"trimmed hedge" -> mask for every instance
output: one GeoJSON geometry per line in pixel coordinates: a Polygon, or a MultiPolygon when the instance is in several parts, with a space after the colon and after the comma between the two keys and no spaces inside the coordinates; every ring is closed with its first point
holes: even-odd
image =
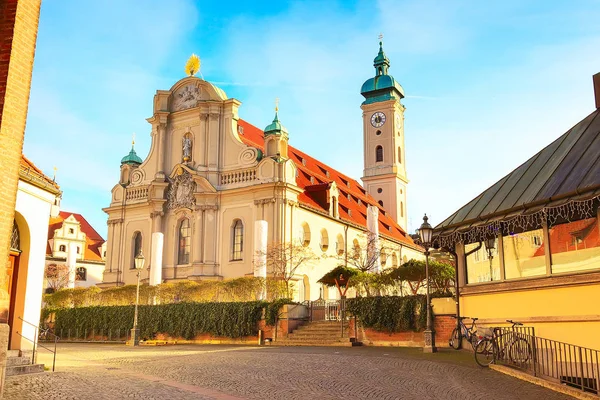
{"type": "MultiPolygon", "coordinates": [[[[256,335],[258,331],[258,325],[263,313],[263,309],[268,308],[270,303],[259,301],[247,302],[215,303],[185,303],[139,306],[138,323],[142,339],[152,339],[159,333],[191,340],[198,334],[209,334],[213,336],[236,338],[256,335]]],[[[111,330],[113,333],[119,331],[123,334],[132,328],[134,315],[134,306],[97,306],[50,310],[45,310],[43,316],[53,311],[55,315],[54,331],[59,335],[66,336],[66,332],[70,332],[70,338],[86,339],[93,331],[97,334],[111,330]]]]}
{"type": "Polygon", "coordinates": [[[348,299],[346,305],[349,312],[356,317],[365,328],[370,328],[380,331],[392,332],[405,331],[418,331],[424,329],[426,325],[426,296],[422,295],[416,295],[414,296],[391,296],[361,297],[348,299]]]}

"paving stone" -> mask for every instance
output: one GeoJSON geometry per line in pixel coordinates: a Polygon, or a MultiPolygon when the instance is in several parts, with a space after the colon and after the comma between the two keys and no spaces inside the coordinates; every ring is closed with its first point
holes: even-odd
{"type": "MultiPolygon", "coordinates": [[[[57,372],[19,377],[7,377],[4,399],[119,399],[128,398],[151,399],[353,399],[523,399],[568,399],[569,397],[499,373],[477,367],[470,354],[449,351],[426,355],[416,349],[357,347],[353,348],[293,347],[195,346],[191,345],[130,348],[122,345],[64,344],[58,349],[57,372]]],[[[48,362],[41,353],[37,362],[48,362]]]]}

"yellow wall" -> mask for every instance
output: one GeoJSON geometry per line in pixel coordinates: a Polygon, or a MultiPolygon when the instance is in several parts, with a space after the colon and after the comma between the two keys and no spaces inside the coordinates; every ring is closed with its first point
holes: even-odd
{"type": "Polygon", "coordinates": [[[512,319],[534,327],[537,336],[595,349],[600,349],[600,283],[576,286],[536,289],[507,292],[467,295],[461,295],[460,302],[462,315],[480,318],[484,324],[498,326],[507,319],[512,319]]]}

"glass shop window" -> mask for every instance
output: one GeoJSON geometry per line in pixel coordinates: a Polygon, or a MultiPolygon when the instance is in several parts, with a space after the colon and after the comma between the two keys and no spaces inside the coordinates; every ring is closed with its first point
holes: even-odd
{"type": "Polygon", "coordinates": [[[546,275],[546,271],[545,252],[543,240],[543,229],[538,229],[515,234],[510,234],[503,237],[503,245],[505,272],[505,279],[511,279],[522,278],[546,275]]]}
{"type": "Polygon", "coordinates": [[[552,265],[552,274],[559,273],[582,271],[596,269],[600,269],[600,229],[597,218],[590,218],[553,226],[549,230],[551,259],[552,265]]]}

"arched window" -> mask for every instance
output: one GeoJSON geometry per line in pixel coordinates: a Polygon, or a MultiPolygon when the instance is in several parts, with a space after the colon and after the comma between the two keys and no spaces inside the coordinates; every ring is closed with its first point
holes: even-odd
{"type": "Polygon", "coordinates": [[[376,148],[376,162],[383,162],[383,147],[380,145],[379,144],[376,148]]]}
{"type": "Polygon", "coordinates": [[[13,227],[11,237],[11,242],[10,249],[14,250],[15,251],[20,251],[20,235],[16,221],[13,220],[13,227]]]}
{"type": "Polygon", "coordinates": [[[87,271],[85,267],[78,267],[76,270],[76,280],[79,281],[86,281],[87,279],[87,271]]]}
{"type": "Polygon", "coordinates": [[[398,266],[398,258],[395,252],[392,255],[392,267],[394,267],[394,268],[398,266]]]}
{"type": "Polygon", "coordinates": [[[379,200],[378,203],[381,207],[384,207],[384,204],[382,200],[379,200]]]}
{"type": "Polygon", "coordinates": [[[327,229],[322,229],[320,233],[321,235],[320,247],[323,252],[326,252],[328,248],[329,245],[328,234],[326,230],[327,229]]]}
{"type": "Polygon", "coordinates": [[[343,255],[345,250],[344,247],[344,239],[342,235],[340,234],[337,235],[336,246],[336,253],[341,256],[342,255],[343,255]]]}
{"type": "Polygon", "coordinates": [[[306,222],[305,221],[302,225],[303,235],[303,240],[302,242],[305,247],[309,245],[311,240],[311,235],[310,228],[306,222]]]}
{"type": "Polygon", "coordinates": [[[189,259],[191,243],[190,226],[189,219],[186,218],[180,221],[178,233],[179,238],[178,243],[178,259],[177,264],[180,265],[189,264],[189,259]]]}
{"type": "Polygon", "coordinates": [[[236,219],[233,223],[232,228],[232,255],[231,260],[233,261],[238,260],[242,260],[243,248],[243,239],[244,229],[242,221],[240,219],[236,219]]]}
{"type": "Polygon", "coordinates": [[[404,206],[402,200],[401,202],[400,209],[401,217],[404,217],[404,206]]]}
{"type": "Polygon", "coordinates": [[[59,251],[62,252],[66,252],[66,246],[64,245],[60,245],[59,247],[59,251]]]}
{"type": "Polygon", "coordinates": [[[131,258],[131,264],[130,269],[135,269],[135,257],[138,255],[142,248],[142,237],[141,232],[137,231],[136,231],[133,236],[133,246],[132,250],[133,250],[131,258]]]}
{"type": "Polygon", "coordinates": [[[398,147],[398,163],[401,163],[402,162],[401,147],[398,147]]]}
{"type": "Polygon", "coordinates": [[[76,251],[77,254],[80,254],[80,248],[81,247],[77,246],[76,251]]]}

